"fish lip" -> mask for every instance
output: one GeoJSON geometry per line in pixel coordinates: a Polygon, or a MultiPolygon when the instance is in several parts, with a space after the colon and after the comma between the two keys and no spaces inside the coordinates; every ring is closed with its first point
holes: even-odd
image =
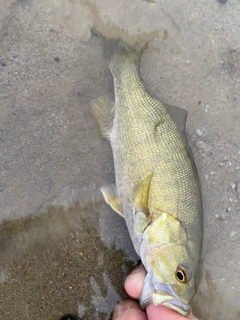
{"type": "Polygon", "coordinates": [[[146,309],[150,303],[151,305],[152,301],[153,303],[152,298],[147,298],[149,299],[142,300],[140,296],[140,300],[139,303],[142,309],[146,309]]]}
{"type": "Polygon", "coordinates": [[[173,285],[160,284],[154,285],[155,289],[155,290],[153,294],[153,303],[156,305],[163,305],[172,309],[176,311],[186,317],[189,315],[190,311],[190,306],[181,301],[177,295],[176,294],[172,286],[173,285]],[[164,297],[163,300],[159,302],[157,298],[157,295],[161,295],[163,297],[165,296],[165,300],[164,297]]]}
{"type": "Polygon", "coordinates": [[[170,300],[169,300],[162,302],[162,305],[166,306],[176,311],[182,315],[184,316],[188,316],[190,313],[190,306],[187,305],[183,303],[180,300],[174,299],[170,300]]]}

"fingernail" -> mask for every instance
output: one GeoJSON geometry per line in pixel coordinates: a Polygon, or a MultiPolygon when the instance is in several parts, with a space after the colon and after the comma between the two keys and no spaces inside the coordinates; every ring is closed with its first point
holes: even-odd
{"type": "Polygon", "coordinates": [[[113,314],[113,319],[117,319],[121,314],[122,316],[122,313],[130,309],[131,307],[123,301],[119,303],[115,308],[113,314]]]}
{"type": "Polygon", "coordinates": [[[133,311],[135,314],[138,313],[145,316],[145,315],[144,311],[140,309],[139,305],[134,301],[130,300],[126,300],[121,302],[115,307],[113,314],[113,319],[116,320],[120,318],[123,319],[129,318],[130,314],[131,315],[133,311]]]}

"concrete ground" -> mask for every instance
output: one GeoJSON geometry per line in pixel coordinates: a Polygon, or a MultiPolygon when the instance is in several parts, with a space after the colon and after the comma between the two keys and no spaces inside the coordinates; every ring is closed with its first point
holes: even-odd
{"type": "Polygon", "coordinates": [[[100,45],[91,35],[90,29],[93,25],[107,36],[119,37],[128,42],[149,42],[141,63],[141,74],[150,92],[165,102],[188,110],[187,134],[199,172],[202,188],[204,207],[204,270],[202,282],[194,306],[195,314],[206,320],[231,320],[240,319],[240,281],[239,272],[240,240],[240,124],[240,27],[239,22],[240,4],[238,0],[169,1],[139,0],[128,1],[46,0],[1,0],[0,16],[0,222],[0,318],[9,320],[58,319],[67,314],[78,315],[83,319],[108,319],[115,304],[125,296],[122,286],[122,280],[137,262],[124,222],[105,205],[99,191],[101,185],[114,181],[114,170],[110,147],[100,136],[98,127],[90,112],[89,101],[105,94],[113,98],[112,80],[100,45]]]}

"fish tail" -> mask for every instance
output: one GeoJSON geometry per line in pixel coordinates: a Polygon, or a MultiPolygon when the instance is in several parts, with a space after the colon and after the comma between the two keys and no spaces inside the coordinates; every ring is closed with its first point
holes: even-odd
{"type": "Polygon", "coordinates": [[[129,44],[120,39],[108,38],[104,36],[98,31],[94,28],[92,28],[91,31],[93,35],[98,37],[102,39],[104,48],[104,54],[109,63],[109,67],[111,72],[113,76],[119,73],[125,67],[129,67],[131,66],[138,67],[140,63],[142,52],[146,45],[147,44],[143,45],[139,43],[135,43],[133,46],[129,44]]]}
{"type": "Polygon", "coordinates": [[[137,47],[139,46],[131,46],[126,43],[122,42],[124,41],[119,41],[117,45],[114,53],[111,57],[109,64],[109,68],[113,76],[121,74],[122,71],[126,68],[129,70],[139,68],[141,58],[142,54],[142,50],[137,47]]]}

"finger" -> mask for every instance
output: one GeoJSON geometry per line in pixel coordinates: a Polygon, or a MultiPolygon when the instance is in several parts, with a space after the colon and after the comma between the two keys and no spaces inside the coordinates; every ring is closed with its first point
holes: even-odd
{"type": "Polygon", "coordinates": [[[115,307],[113,314],[113,316],[112,320],[147,320],[147,318],[145,313],[135,301],[130,300],[126,300],[121,302],[115,307]]]}
{"type": "Polygon", "coordinates": [[[126,279],[124,285],[126,292],[132,297],[136,299],[139,299],[141,295],[144,283],[144,278],[145,280],[146,273],[145,269],[141,263],[139,266],[140,267],[135,268],[132,272],[126,279]]]}
{"type": "Polygon", "coordinates": [[[155,306],[152,304],[150,304],[146,309],[146,314],[147,312],[148,319],[155,320],[166,320],[164,319],[171,320],[187,320],[185,319],[193,320],[197,320],[197,318],[191,314],[190,315],[188,318],[184,317],[174,310],[164,306],[155,306]]]}

